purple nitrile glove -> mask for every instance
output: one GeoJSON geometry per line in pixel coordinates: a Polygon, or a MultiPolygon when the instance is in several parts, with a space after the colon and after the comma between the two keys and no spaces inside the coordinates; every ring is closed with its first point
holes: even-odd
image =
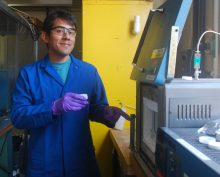
{"type": "Polygon", "coordinates": [[[130,121],[131,119],[126,113],[119,108],[110,106],[106,106],[104,109],[104,118],[111,124],[115,124],[118,120],[121,115],[126,119],[130,121]]]}
{"type": "Polygon", "coordinates": [[[85,97],[78,94],[73,93],[69,92],[70,93],[66,93],[64,96],[57,100],[52,103],[52,111],[53,115],[59,115],[63,113],[64,112],[72,111],[76,111],[81,110],[81,109],[86,107],[87,103],[88,105],[89,103],[85,97]]]}

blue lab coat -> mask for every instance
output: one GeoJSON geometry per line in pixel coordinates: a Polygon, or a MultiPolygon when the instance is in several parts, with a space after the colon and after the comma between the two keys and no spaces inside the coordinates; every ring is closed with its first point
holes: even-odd
{"type": "Polygon", "coordinates": [[[103,116],[104,107],[108,105],[108,103],[104,87],[100,77],[95,67],[87,63],[75,58],[70,54],[72,61],[69,70],[67,79],[65,85],[62,81],[55,68],[50,63],[48,55],[43,59],[22,68],[18,76],[13,94],[13,104],[11,110],[11,120],[13,125],[19,129],[30,129],[30,135],[28,151],[28,165],[25,177],[97,177],[101,176],[99,170],[96,159],[90,129],[89,120],[102,123],[110,127],[115,126],[108,123],[103,116]],[[87,94],[90,104],[85,108],[79,111],[70,111],[54,117],[51,110],[52,106],[52,102],[65,95],[68,92],[83,94],[87,94]]]}

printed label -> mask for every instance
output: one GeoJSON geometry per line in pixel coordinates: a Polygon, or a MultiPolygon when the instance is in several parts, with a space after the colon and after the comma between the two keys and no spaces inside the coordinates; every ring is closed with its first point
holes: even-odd
{"type": "Polygon", "coordinates": [[[155,75],[147,75],[146,78],[146,80],[155,80],[155,75]]]}
{"type": "Polygon", "coordinates": [[[160,48],[162,49],[157,49],[153,50],[152,57],[151,55],[151,59],[158,58],[162,57],[164,53],[165,49],[166,48],[160,48]]]}

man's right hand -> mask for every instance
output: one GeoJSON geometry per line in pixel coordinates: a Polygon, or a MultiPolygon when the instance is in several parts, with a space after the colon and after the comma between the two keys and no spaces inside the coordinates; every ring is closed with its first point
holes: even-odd
{"type": "Polygon", "coordinates": [[[52,111],[53,115],[59,115],[63,113],[64,112],[72,111],[76,111],[81,110],[81,109],[86,107],[89,103],[85,97],[78,94],[73,93],[69,92],[70,93],[66,93],[64,96],[57,100],[52,103],[52,111]]]}

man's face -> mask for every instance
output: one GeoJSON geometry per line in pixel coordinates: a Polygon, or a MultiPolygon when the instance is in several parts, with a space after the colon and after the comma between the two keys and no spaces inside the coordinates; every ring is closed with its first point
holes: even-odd
{"type": "MultiPolygon", "coordinates": [[[[53,55],[60,56],[60,57],[64,57],[70,54],[74,47],[75,41],[75,35],[73,38],[73,36],[71,37],[68,32],[62,35],[57,35],[57,34],[50,31],[50,36],[47,36],[46,41],[44,41],[48,43],[48,45],[49,53],[53,55]]],[[[75,26],[72,26],[65,21],[61,19],[58,19],[54,21],[54,24],[52,28],[59,26],[64,27],[68,29],[70,28],[74,28],[75,30],[75,26]]]]}

